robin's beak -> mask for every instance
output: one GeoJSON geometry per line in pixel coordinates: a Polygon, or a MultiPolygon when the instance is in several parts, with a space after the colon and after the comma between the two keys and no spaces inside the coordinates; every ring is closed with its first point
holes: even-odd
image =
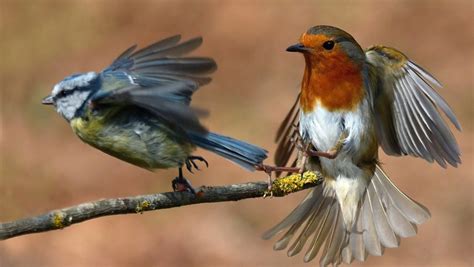
{"type": "Polygon", "coordinates": [[[303,44],[299,43],[297,43],[297,44],[290,46],[286,49],[286,51],[291,52],[302,52],[300,53],[308,51],[308,47],[307,49],[303,44]]]}
{"type": "Polygon", "coordinates": [[[42,104],[46,105],[50,105],[54,104],[53,97],[50,95],[46,96],[46,97],[42,99],[42,104]]]}

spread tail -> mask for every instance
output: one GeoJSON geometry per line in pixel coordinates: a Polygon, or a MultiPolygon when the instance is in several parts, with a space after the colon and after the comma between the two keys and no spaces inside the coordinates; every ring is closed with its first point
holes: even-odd
{"type": "Polygon", "coordinates": [[[341,262],[350,263],[355,259],[363,262],[369,254],[379,256],[383,254],[385,248],[392,248],[400,246],[400,238],[409,237],[415,235],[417,231],[416,225],[421,224],[430,218],[430,214],[427,209],[407,196],[394,185],[378,165],[376,170],[360,202],[354,227],[345,227],[342,210],[337,200],[336,192],[325,183],[311,191],[307,196],[286,218],[263,235],[263,239],[268,239],[288,228],[285,233],[274,245],[275,250],[285,250],[295,235],[299,232],[293,242],[288,249],[288,256],[293,256],[300,252],[307,241],[309,245],[304,257],[305,262],[310,261],[320,253],[320,266],[339,265],[341,262]],[[353,229],[349,233],[348,229],[353,229]]]}
{"type": "Polygon", "coordinates": [[[193,143],[200,147],[217,154],[237,164],[246,169],[251,171],[255,170],[255,166],[261,164],[266,157],[267,159],[267,151],[264,149],[248,143],[225,136],[214,133],[198,134],[190,133],[189,135],[193,143]]]}

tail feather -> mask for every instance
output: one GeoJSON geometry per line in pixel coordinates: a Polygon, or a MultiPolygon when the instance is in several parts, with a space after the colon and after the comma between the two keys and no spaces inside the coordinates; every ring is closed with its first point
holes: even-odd
{"type": "MultiPolygon", "coordinates": [[[[276,250],[281,250],[286,248],[289,242],[293,237],[293,236],[298,230],[301,226],[306,220],[300,220],[292,222],[292,218],[296,219],[300,218],[298,214],[303,214],[307,217],[314,214],[314,210],[318,205],[311,205],[315,202],[309,200],[314,196],[318,197],[322,196],[316,196],[314,191],[308,195],[307,200],[309,210],[305,210],[305,206],[299,206],[303,208],[297,210],[295,209],[295,213],[291,216],[286,217],[290,219],[277,227],[281,230],[291,225],[288,231],[275,243],[274,248],[276,250]]],[[[288,250],[288,256],[292,256],[293,252],[294,254],[297,249],[299,253],[299,251],[295,242],[288,250]]],[[[317,203],[321,204],[320,205],[324,205],[324,201],[322,201],[317,203]]],[[[304,229],[303,231],[301,234],[304,234],[304,229]]],[[[298,237],[297,240],[301,240],[298,237]]],[[[267,236],[269,235],[267,231],[267,236]]]]}
{"type": "MultiPolygon", "coordinates": [[[[387,194],[391,199],[391,201],[395,206],[399,210],[403,213],[406,218],[413,223],[417,224],[421,224],[427,221],[431,216],[427,208],[410,198],[398,189],[387,176],[378,165],[374,176],[381,182],[384,187],[387,194]]],[[[388,200],[385,201],[389,202],[388,200]]]]}
{"type": "Polygon", "coordinates": [[[370,255],[380,256],[384,253],[384,249],[398,247],[400,243],[400,238],[415,235],[417,230],[416,226],[426,221],[430,216],[427,209],[411,199],[402,192],[392,183],[378,165],[374,175],[369,183],[365,193],[361,199],[355,223],[352,227],[347,228],[344,221],[341,207],[337,200],[337,196],[334,190],[325,183],[311,191],[301,204],[281,222],[265,233],[263,237],[267,240],[285,229],[289,228],[282,238],[278,241],[279,245],[273,248],[278,249],[285,249],[295,235],[297,237],[288,249],[288,256],[297,255],[303,248],[305,244],[310,243],[304,258],[305,262],[310,261],[316,257],[324,245],[324,248],[320,254],[320,266],[339,265],[341,262],[350,263],[355,259],[363,261],[370,255]],[[312,241],[308,242],[311,236],[312,241]],[[295,234],[300,231],[299,235],[295,234]]]}
{"type": "Polygon", "coordinates": [[[373,211],[370,206],[371,204],[370,198],[370,194],[366,191],[366,196],[359,216],[358,220],[362,220],[362,225],[363,229],[362,234],[364,243],[367,250],[371,255],[381,256],[383,253],[383,248],[380,242],[376,231],[374,219],[373,211]]]}
{"type": "Polygon", "coordinates": [[[318,211],[323,210],[331,210],[326,208],[331,204],[330,198],[327,198],[317,204],[314,206],[315,208],[312,213],[306,224],[304,229],[301,232],[299,236],[295,241],[290,247],[288,251],[288,256],[293,256],[299,253],[302,249],[308,238],[315,232],[320,232],[321,230],[322,222],[326,220],[329,214],[330,213],[322,213],[318,211]]]}
{"type": "Polygon", "coordinates": [[[343,248],[342,253],[342,261],[347,264],[349,264],[353,262],[354,256],[352,254],[352,250],[351,252],[350,246],[347,246],[343,248]]]}
{"type": "Polygon", "coordinates": [[[332,209],[335,214],[333,218],[333,222],[331,224],[331,230],[325,242],[325,247],[320,261],[320,265],[325,266],[330,264],[337,265],[341,264],[342,258],[342,252],[343,248],[347,245],[347,232],[344,223],[342,212],[339,212],[338,204],[335,200],[333,206],[336,206],[332,209]]]}
{"type": "Polygon", "coordinates": [[[400,240],[394,232],[391,226],[386,212],[384,208],[381,200],[378,196],[382,194],[382,189],[376,187],[375,182],[371,182],[369,186],[367,193],[368,194],[367,198],[370,198],[370,204],[375,223],[377,222],[375,225],[376,231],[381,243],[385,247],[390,248],[394,248],[399,246],[400,240]]]}
{"type": "Polygon", "coordinates": [[[372,184],[381,192],[380,196],[386,211],[388,220],[395,234],[403,238],[414,236],[417,232],[417,224],[421,224],[430,218],[430,214],[427,209],[407,196],[396,187],[388,178],[378,165],[375,174],[372,180],[372,184]]]}
{"type": "Polygon", "coordinates": [[[305,198],[290,214],[279,223],[270,229],[265,232],[261,237],[266,240],[271,238],[285,229],[293,225],[297,222],[305,221],[308,216],[309,218],[311,208],[317,203],[319,203],[323,199],[322,192],[322,187],[317,187],[311,190],[305,198]]]}
{"type": "Polygon", "coordinates": [[[348,252],[346,252],[350,258],[347,258],[343,261],[346,263],[351,263],[354,258],[360,261],[364,261],[367,259],[368,253],[365,247],[364,241],[361,234],[363,230],[362,225],[362,220],[358,220],[356,223],[355,228],[355,233],[350,234],[350,238],[349,245],[343,249],[348,250],[348,252]]]}
{"type": "Polygon", "coordinates": [[[242,141],[214,133],[201,134],[195,133],[189,133],[190,138],[193,143],[200,147],[217,154],[237,164],[246,169],[251,171],[255,170],[255,166],[261,164],[266,157],[268,152],[264,149],[242,141]]]}
{"type": "MultiPolygon", "coordinates": [[[[311,245],[306,253],[304,257],[304,261],[308,262],[315,258],[325,241],[328,242],[328,236],[330,233],[336,222],[334,218],[340,211],[337,206],[338,206],[337,201],[333,198],[329,198],[326,200],[330,203],[326,206],[326,210],[322,210],[322,214],[320,215],[321,223],[319,223],[318,228],[313,238],[311,245]]],[[[326,255],[327,247],[321,256],[321,262],[326,255]]]]}

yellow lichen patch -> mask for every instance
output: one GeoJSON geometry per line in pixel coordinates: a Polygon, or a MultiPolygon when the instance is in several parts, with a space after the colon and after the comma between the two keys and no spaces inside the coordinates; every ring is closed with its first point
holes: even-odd
{"type": "Polygon", "coordinates": [[[146,201],[142,201],[135,209],[135,212],[138,213],[143,213],[144,210],[148,209],[151,205],[151,204],[148,200],[144,200],[146,201]]]}
{"type": "Polygon", "coordinates": [[[286,195],[290,193],[304,189],[305,186],[309,184],[314,184],[321,180],[322,180],[321,174],[316,172],[308,171],[302,174],[304,175],[298,174],[294,174],[284,177],[277,179],[272,183],[272,187],[271,192],[266,193],[266,195],[270,195],[281,196],[286,195]]]}
{"type": "Polygon", "coordinates": [[[64,228],[64,224],[63,222],[64,218],[64,214],[60,212],[56,212],[58,213],[54,213],[52,220],[53,221],[53,225],[57,228],[64,228]]]}

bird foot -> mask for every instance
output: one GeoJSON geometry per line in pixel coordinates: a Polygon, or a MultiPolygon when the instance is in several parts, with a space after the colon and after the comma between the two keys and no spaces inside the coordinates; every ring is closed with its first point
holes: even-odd
{"type": "Polygon", "coordinates": [[[178,177],[172,180],[172,185],[173,191],[178,192],[189,192],[193,194],[194,195],[196,195],[196,191],[195,190],[192,186],[189,180],[185,178],[182,174],[182,170],[180,167],[178,177]]]}
{"type": "Polygon", "coordinates": [[[205,162],[206,167],[209,167],[209,163],[203,157],[199,156],[189,156],[186,160],[185,162],[186,168],[189,172],[193,173],[192,168],[197,169],[195,170],[200,170],[198,166],[195,161],[205,162]]]}
{"type": "Polygon", "coordinates": [[[315,156],[322,157],[330,159],[335,159],[337,156],[338,155],[338,151],[337,150],[319,151],[311,149],[309,149],[305,152],[307,153],[311,156],[315,156]]]}
{"type": "Polygon", "coordinates": [[[192,187],[190,181],[183,177],[176,177],[176,178],[172,180],[172,186],[174,191],[177,192],[189,192],[193,194],[196,194],[196,192],[194,188],[192,187]]]}
{"type": "MultiPolygon", "coordinates": [[[[300,172],[301,168],[295,167],[289,167],[271,166],[263,164],[260,164],[256,166],[256,170],[265,172],[268,176],[268,182],[267,180],[268,185],[267,192],[270,192],[270,196],[272,196],[272,188],[273,184],[272,173],[275,172],[289,172],[293,173],[294,172],[300,172]]],[[[265,193],[264,197],[267,195],[265,193]]]]}
{"type": "Polygon", "coordinates": [[[303,152],[306,156],[317,157],[322,157],[330,159],[334,159],[337,157],[338,153],[339,152],[335,149],[333,149],[326,151],[321,151],[313,149],[309,146],[305,146],[300,143],[297,143],[296,146],[298,150],[303,152]]]}

